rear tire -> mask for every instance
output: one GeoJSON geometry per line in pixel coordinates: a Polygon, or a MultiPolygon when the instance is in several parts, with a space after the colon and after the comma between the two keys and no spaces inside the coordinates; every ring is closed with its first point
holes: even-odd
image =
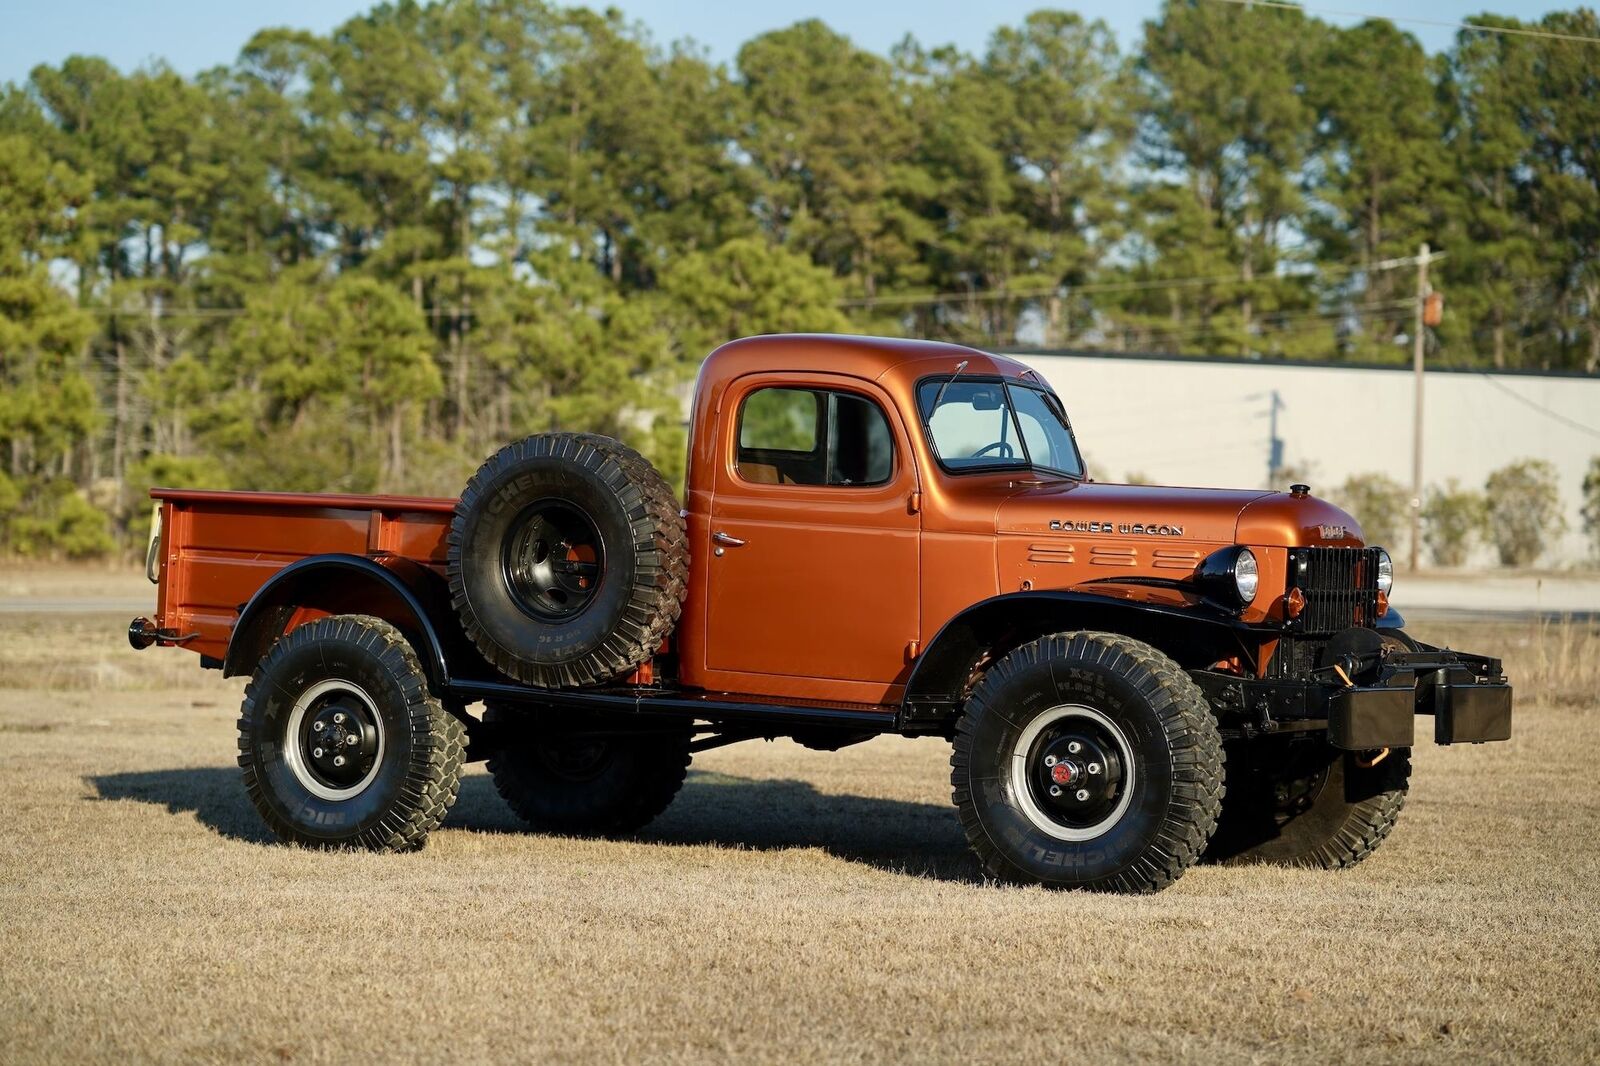
{"type": "Polygon", "coordinates": [[[620,836],[638,831],[664,811],[682,788],[692,757],[690,750],[692,734],[688,725],[655,727],[637,736],[615,736],[586,741],[532,728],[528,714],[490,704],[485,710],[484,723],[504,727],[500,735],[512,738],[490,756],[487,764],[497,790],[519,818],[536,831],[575,836],[620,836]]]}
{"type": "Polygon", "coordinates": [[[1377,753],[1343,752],[1316,738],[1265,737],[1229,746],[1227,794],[1207,859],[1227,863],[1265,863],[1326,869],[1348,868],[1368,857],[1391,832],[1404,805],[1410,771],[1410,749],[1395,749],[1373,766],[1361,765],[1377,753]]]}
{"type": "Polygon", "coordinates": [[[688,549],[684,522],[670,488],[646,459],[616,440],[592,434],[553,433],[529,437],[504,447],[477,470],[457,504],[448,537],[448,576],[452,602],[471,641],[496,669],[516,680],[546,688],[576,687],[611,681],[651,659],[676,622],[687,587],[688,549]]]}
{"type": "Polygon", "coordinates": [[[456,800],[465,747],[465,729],[430,692],[416,653],[399,629],[375,617],[347,615],[320,619],[298,627],[274,644],[247,685],[239,722],[239,762],[248,796],[271,831],[283,841],[315,847],[359,847],[383,852],[419,849],[456,800]]]}
{"type": "Polygon", "coordinates": [[[1222,751],[1216,723],[1200,690],[1176,663],[1152,647],[1116,634],[1080,632],[1047,636],[1017,648],[992,666],[975,688],[958,723],[951,760],[953,796],[967,839],[987,875],[1001,881],[1127,892],[1150,892],[1171,884],[1198,858],[1215,824],[1222,791],[1222,751]]]}

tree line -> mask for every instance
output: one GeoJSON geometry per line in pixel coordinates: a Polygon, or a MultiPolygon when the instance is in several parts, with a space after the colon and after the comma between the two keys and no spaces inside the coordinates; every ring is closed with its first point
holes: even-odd
{"type": "Polygon", "coordinates": [[[1448,310],[1427,338],[1433,357],[1462,365],[1600,370],[1600,44],[1600,21],[1590,9],[1550,14],[1536,24],[1482,15],[1478,27],[1540,30],[1546,37],[1466,30],[1439,56],[1382,19],[1340,29],[1295,10],[1169,0],[1126,54],[1103,23],[1048,9],[996,31],[981,52],[906,40],[883,57],[813,20],[752,38],[724,65],[687,42],[663,46],[618,14],[518,0],[400,0],[351,19],[327,35],[264,29],[229,64],[188,79],[159,64],[127,73],[91,56],[40,67],[0,94],[0,547],[90,555],[138,541],[149,484],[455,493],[476,461],[507,437],[556,426],[627,438],[674,476],[683,464],[680,392],[703,354],[724,338],[780,330],[858,331],[1052,347],[1378,361],[1408,357],[1416,278],[1404,261],[1425,240],[1445,256],[1432,269],[1448,310]]]}

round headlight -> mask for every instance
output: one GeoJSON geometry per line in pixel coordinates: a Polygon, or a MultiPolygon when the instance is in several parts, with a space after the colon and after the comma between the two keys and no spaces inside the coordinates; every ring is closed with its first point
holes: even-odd
{"type": "Polygon", "coordinates": [[[1392,560],[1387,550],[1379,549],[1378,558],[1377,589],[1386,596],[1390,594],[1393,584],[1394,569],[1392,560]]]}
{"type": "Polygon", "coordinates": [[[1233,569],[1234,582],[1241,603],[1247,605],[1254,601],[1259,585],[1259,573],[1257,560],[1249,549],[1243,549],[1237,555],[1233,569]]]}

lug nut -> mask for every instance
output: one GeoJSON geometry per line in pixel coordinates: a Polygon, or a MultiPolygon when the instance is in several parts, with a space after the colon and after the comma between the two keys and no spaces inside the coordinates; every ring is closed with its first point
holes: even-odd
{"type": "Polygon", "coordinates": [[[1052,767],[1056,765],[1058,761],[1057,757],[1052,754],[1045,756],[1043,761],[1046,767],[1052,767]]]}
{"type": "Polygon", "coordinates": [[[319,732],[323,731],[326,727],[326,723],[321,720],[316,720],[313,725],[313,730],[319,732]]]}
{"type": "Polygon", "coordinates": [[[1058,797],[1062,794],[1062,790],[1059,786],[1053,785],[1049,789],[1049,794],[1053,797],[1058,797]]]}
{"type": "Polygon", "coordinates": [[[1076,799],[1081,802],[1089,800],[1090,794],[1087,789],[1079,789],[1076,793],[1076,799]]]}
{"type": "Polygon", "coordinates": [[[359,740],[358,736],[352,733],[347,735],[345,739],[346,746],[354,746],[358,744],[359,740]]]}
{"type": "Polygon", "coordinates": [[[333,715],[333,719],[336,724],[341,724],[345,721],[346,715],[342,712],[337,712],[333,715]]]}
{"type": "Polygon", "coordinates": [[[333,760],[334,766],[343,766],[346,762],[344,755],[336,755],[333,760]]]}
{"type": "Polygon", "coordinates": [[[324,750],[320,747],[318,747],[313,749],[312,753],[314,758],[322,758],[324,754],[324,750]]]}
{"type": "Polygon", "coordinates": [[[1096,762],[1090,762],[1087,766],[1087,772],[1092,775],[1100,774],[1101,769],[1100,764],[1096,762]]]}
{"type": "Polygon", "coordinates": [[[1082,747],[1081,742],[1073,741],[1068,743],[1068,751],[1071,753],[1076,754],[1080,752],[1082,747]]]}

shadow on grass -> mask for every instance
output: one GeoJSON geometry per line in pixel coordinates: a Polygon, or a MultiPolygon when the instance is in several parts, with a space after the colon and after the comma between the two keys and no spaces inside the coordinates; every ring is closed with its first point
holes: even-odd
{"type": "MultiPolygon", "coordinates": [[[[978,867],[967,851],[952,806],[821,793],[808,783],[791,779],[762,780],[694,770],[672,807],[638,836],[640,842],[665,846],[712,845],[768,851],[818,847],[830,855],[880,869],[961,882],[979,881],[978,867]]],[[[131,800],[162,806],[174,814],[192,813],[199,821],[225,837],[255,843],[273,842],[246,796],[237,770],[229,767],[198,767],[94,776],[85,780],[101,800],[131,800]]],[[[506,806],[485,774],[463,778],[460,796],[444,827],[494,833],[526,831],[506,806]]]]}

